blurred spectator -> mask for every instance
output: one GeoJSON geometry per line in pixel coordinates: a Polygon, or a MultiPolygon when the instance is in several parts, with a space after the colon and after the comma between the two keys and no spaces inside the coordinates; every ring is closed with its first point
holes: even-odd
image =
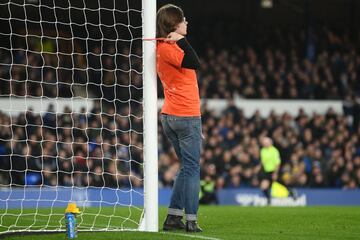
{"type": "Polygon", "coordinates": [[[200,190],[199,203],[202,204],[218,204],[218,201],[216,193],[216,183],[214,179],[211,176],[207,175],[206,175],[200,183],[200,190]]]}

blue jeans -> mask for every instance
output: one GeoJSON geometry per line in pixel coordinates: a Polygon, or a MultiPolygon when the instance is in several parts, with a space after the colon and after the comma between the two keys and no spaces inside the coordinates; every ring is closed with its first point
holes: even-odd
{"type": "Polygon", "coordinates": [[[169,208],[168,210],[168,214],[173,215],[182,216],[185,209],[186,220],[192,221],[197,220],[197,214],[199,203],[200,179],[200,158],[202,141],[201,134],[201,117],[181,117],[163,114],[161,120],[164,131],[166,135],[172,144],[179,159],[181,164],[180,169],[175,179],[169,208]]]}

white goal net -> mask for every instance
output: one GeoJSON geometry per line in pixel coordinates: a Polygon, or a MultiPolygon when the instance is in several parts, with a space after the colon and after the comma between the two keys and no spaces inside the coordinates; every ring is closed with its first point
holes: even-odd
{"type": "MultiPolygon", "coordinates": [[[[65,231],[64,214],[68,202],[75,202],[82,212],[77,216],[78,230],[116,230],[139,229],[144,212],[144,186],[146,182],[144,175],[144,122],[143,74],[145,70],[143,66],[143,25],[144,7],[141,0],[73,0],[58,1],[52,0],[0,0],[0,33],[0,234],[21,231],[65,231]]],[[[157,214],[154,220],[157,229],[157,214]]]]}

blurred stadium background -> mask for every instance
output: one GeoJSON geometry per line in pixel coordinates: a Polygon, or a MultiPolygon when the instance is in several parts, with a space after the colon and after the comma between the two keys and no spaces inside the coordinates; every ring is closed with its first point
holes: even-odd
{"type": "MultiPolygon", "coordinates": [[[[189,22],[188,38],[201,59],[201,69],[198,76],[202,107],[203,133],[206,139],[201,158],[203,189],[212,196],[202,200],[204,204],[266,205],[259,189],[259,138],[266,135],[271,137],[281,154],[282,161],[280,177],[286,184],[299,190],[299,200],[283,199],[277,205],[360,205],[360,2],[356,0],[229,0],[221,2],[200,0],[194,1],[174,1],[170,2],[182,6],[189,22]]],[[[14,6],[10,17],[5,1],[1,1],[0,36],[0,190],[4,195],[6,188],[20,189],[24,186],[62,186],[124,188],[129,187],[142,188],[142,88],[141,29],[118,29],[123,39],[135,39],[130,42],[118,43],[113,33],[88,26],[87,33],[80,25],[71,30],[64,25],[55,32],[52,24],[40,26],[29,23],[24,33],[24,22],[14,20],[10,30],[8,18],[22,17],[25,8],[14,6]],[[25,39],[22,34],[36,35],[39,30],[51,36],[78,37],[77,42],[62,40],[56,46],[50,39],[42,39],[41,47],[36,37],[25,39]],[[94,99],[85,106],[75,102],[68,106],[65,101],[79,97],[94,99]],[[5,111],[10,106],[23,111],[5,111]],[[90,31],[93,40],[82,41],[88,36],[90,31]],[[45,101],[38,110],[40,97],[45,101]],[[127,177],[117,177],[117,170],[127,177]],[[123,159],[119,165],[115,164],[117,158],[123,159]],[[101,171],[108,173],[99,178],[101,171]],[[66,54],[74,51],[81,54],[66,54]],[[109,41],[101,41],[105,36],[109,41]]],[[[166,205],[173,179],[179,167],[179,163],[159,124],[159,173],[160,203],[166,205]]],[[[158,86],[159,107],[163,96],[160,82],[158,86]]],[[[83,20],[79,15],[78,23],[96,21],[96,17],[83,20]]],[[[131,8],[140,9],[140,1],[133,1],[131,8]]],[[[134,17],[132,24],[141,26],[141,19],[134,17]]],[[[89,6],[98,6],[98,1],[88,1],[89,6]]],[[[44,18],[52,8],[43,8],[44,18]]],[[[158,0],[158,7],[169,2],[158,0]]],[[[127,16],[118,15],[117,19],[125,20],[127,16]]],[[[53,1],[41,1],[45,6],[53,1]]],[[[35,10],[30,5],[28,14],[35,10]]],[[[24,2],[37,4],[37,0],[24,2]]],[[[0,204],[5,207],[4,197],[0,204]]],[[[108,21],[104,12],[104,22],[108,21]]]]}

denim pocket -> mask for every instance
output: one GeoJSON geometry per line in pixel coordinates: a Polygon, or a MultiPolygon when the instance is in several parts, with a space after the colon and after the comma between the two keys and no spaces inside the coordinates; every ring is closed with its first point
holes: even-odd
{"type": "Polygon", "coordinates": [[[201,138],[203,137],[201,137],[202,135],[202,126],[201,119],[194,119],[192,123],[192,128],[195,133],[201,138]]]}

